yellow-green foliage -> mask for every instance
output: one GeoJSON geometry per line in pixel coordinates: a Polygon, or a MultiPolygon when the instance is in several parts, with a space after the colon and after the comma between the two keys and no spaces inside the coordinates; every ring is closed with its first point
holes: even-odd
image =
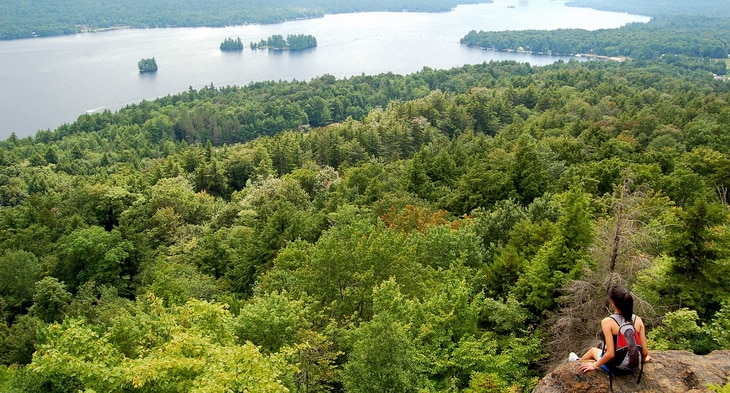
{"type": "Polygon", "coordinates": [[[28,369],[40,379],[54,378],[60,375],[76,379],[87,391],[108,392],[136,391],[195,392],[247,391],[268,392],[288,392],[282,380],[287,369],[281,359],[262,355],[252,343],[236,344],[232,326],[233,318],[224,305],[192,300],[181,306],[165,307],[160,299],[148,295],[128,309],[119,311],[106,328],[94,327],[82,319],[66,319],[63,323],[50,325],[45,342],[41,345],[28,369]]]}
{"type": "Polygon", "coordinates": [[[701,322],[695,310],[684,308],[666,314],[662,324],[652,331],[652,345],[659,350],[689,350],[699,354],[705,354],[717,349],[730,349],[730,345],[727,328],[730,323],[726,306],[715,315],[711,322],[701,322]]]}
{"type": "Polygon", "coordinates": [[[9,387],[15,373],[14,367],[4,366],[0,366],[0,390],[5,391],[9,391],[9,387]]]}
{"type": "Polygon", "coordinates": [[[715,392],[722,393],[730,393],[730,383],[727,384],[723,386],[715,385],[714,384],[708,385],[708,389],[715,392]]]}

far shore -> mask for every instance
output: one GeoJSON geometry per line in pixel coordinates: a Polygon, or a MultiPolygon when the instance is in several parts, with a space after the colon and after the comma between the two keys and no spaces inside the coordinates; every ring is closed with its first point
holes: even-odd
{"type": "Polygon", "coordinates": [[[576,54],[572,56],[578,57],[582,57],[599,59],[616,61],[621,62],[628,60],[630,60],[630,58],[621,56],[607,56],[592,54],[576,54]]]}
{"type": "Polygon", "coordinates": [[[126,25],[122,26],[116,26],[100,28],[94,28],[87,26],[80,26],[80,33],[92,33],[103,32],[119,30],[131,29],[133,27],[126,25]]]}

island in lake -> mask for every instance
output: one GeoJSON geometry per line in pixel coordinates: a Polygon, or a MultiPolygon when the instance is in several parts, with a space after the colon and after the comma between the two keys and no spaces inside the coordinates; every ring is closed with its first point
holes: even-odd
{"type": "Polygon", "coordinates": [[[138,63],[139,72],[141,73],[148,72],[155,72],[158,70],[158,66],[154,57],[152,58],[141,59],[138,63]]]}
{"type": "Polygon", "coordinates": [[[250,45],[251,49],[259,49],[288,50],[301,50],[313,48],[317,47],[317,41],[315,37],[311,35],[296,34],[294,35],[289,35],[285,38],[281,35],[273,35],[265,39],[261,39],[259,43],[251,42],[250,45]]]}
{"type": "Polygon", "coordinates": [[[220,45],[220,50],[223,51],[242,51],[243,49],[243,44],[239,36],[235,41],[233,38],[229,37],[224,40],[220,45]]]}

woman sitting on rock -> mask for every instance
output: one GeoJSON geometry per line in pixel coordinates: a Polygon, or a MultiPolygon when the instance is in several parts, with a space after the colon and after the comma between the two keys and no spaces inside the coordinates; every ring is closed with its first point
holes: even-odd
{"type": "Polygon", "coordinates": [[[583,362],[579,367],[583,374],[601,368],[612,373],[621,372],[630,372],[636,369],[643,360],[644,364],[652,359],[647,350],[645,326],[641,318],[633,314],[633,297],[627,288],[616,286],[609,291],[609,299],[615,313],[600,322],[605,344],[603,349],[595,347],[591,348],[580,358],[574,353],[570,354],[569,360],[583,362]]]}

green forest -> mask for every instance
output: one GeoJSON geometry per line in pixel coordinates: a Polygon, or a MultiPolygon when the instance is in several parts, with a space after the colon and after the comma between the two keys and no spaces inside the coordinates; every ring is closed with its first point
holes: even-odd
{"type": "MultiPolygon", "coordinates": [[[[461,39],[461,43],[468,46],[500,50],[523,50],[537,53],[570,55],[585,54],[642,59],[655,59],[668,56],[675,56],[717,59],[727,59],[730,52],[730,17],[673,16],[656,18],[647,23],[633,23],[617,29],[604,29],[593,31],[581,29],[560,29],[550,32],[535,30],[494,32],[482,31],[471,31],[461,39]]],[[[719,75],[726,74],[726,64],[722,62],[713,62],[705,61],[701,66],[719,75]]]]}
{"type": "Polygon", "coordinates": [[[253,0],[242,2],[238,0],[212,0],[208,1],[186,0],[158,0],[153,2],[142,0],[65,0],[61,2],[53,0],[5,0],[0,3],[0,39],[4,40],[72,34],[118,28],[195,27],[218,27],[258,23],[278,23],[290,20],[322,17],[326,14],[376,11],[447,12],[458,4],[469,4],[489,2],[491,0],[354,0],[345,2],[337,0],[253,0]]]}
{"type": "Polygon", "coordinates": [[[116,112],[89,113],[55,130],[0,142],[0,300],[0,390],[11,392],[223,392],[528,392],[551,365],[594,343],[599,320],[607,313],[606,288],[614,282],[629,286],[640,300],[636,309],[648,325],[650,349],[685,349],[701,354],[730,346],[730,218],[728,206],[730,179],[730,83],[682,62],[636,61],[575,61],[539,67],[513,62],[486,63],[447,70],[428,69],[406,76],[387,74],[340,79],[327,75],[305,82],[261,82],[242,87],[207,87],[133,105],[116,112]]]}

